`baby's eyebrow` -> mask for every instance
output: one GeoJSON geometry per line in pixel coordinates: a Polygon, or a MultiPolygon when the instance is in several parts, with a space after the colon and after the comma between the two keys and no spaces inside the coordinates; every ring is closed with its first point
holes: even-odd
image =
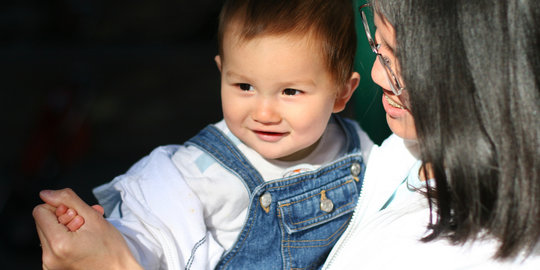
{"type": "Polygon", "coordinates": [[[233,71],[228,70],[225,74],[226,76],[231,77],[236,77],[243,78],[245,77],[233,71]]]}
{"type": "MultiPolygon", "coordinates": [[[[283,80],[285,81],[275,82],[278,83],[284,87],[292,86],[297,85],[310,86],[314,86],[316,85],[315,81],[311,78],[299,78],[301,79],[283,80]]],[[[225,72],[225,76],[229,78],[234,78],[232,79],[248,82],[252,81],[247,77],[230,70],[229,70],[225,72]]]]}
{"type": "Polygon", "coordinates": [[[230,79],[236,80],[244,82],[249,82],[251,81],[250,78],[249,78],[245,76],[240,74],[229,70],[225,72],[224,76],[230,79]]]}
{"type": "Polygon", "coordinates": [[[285,81],[281,84],[286,85],[296,85],[311,86],[315,86],[316,84],[314,80],[312,79],[301,79],[297,80],[285,81]]]}

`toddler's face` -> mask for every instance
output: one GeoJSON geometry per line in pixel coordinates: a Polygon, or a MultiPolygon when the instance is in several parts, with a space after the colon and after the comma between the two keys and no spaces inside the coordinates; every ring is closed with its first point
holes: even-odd
{"type": "Polygon", "coordinates": [[[342,110],[344,106],[341,101],[335,102],[338,95],[338,87],[327,70],[318,48],[307,43],[307,38],[290,35],[267,35],[240,42],[231,34],[226,34],[223,43],[223,58],[217,56],[216,60],[221,71],[222,80],[221,85],[222,107],[225,121],[233,134],[264,157],[269,159],[298,160],[311,153],[326,127],[332,113],[342,110]]]}

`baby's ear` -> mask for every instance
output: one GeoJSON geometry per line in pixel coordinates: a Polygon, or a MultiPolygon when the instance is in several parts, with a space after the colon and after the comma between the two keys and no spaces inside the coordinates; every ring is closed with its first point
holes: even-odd
{"type": "Polygon", "coordinates": [[[355,72],[353,72],[350,78],[342,89],[338,90],[338,91],[334,105],[334,109],[333,112],[336,113],[340,112],[344,110],[347,103],[349,101],[357,87],[359,83],[360,77],[359,73],[355,72]]]}
{"type": "Polygon", "coordinates": [[[221,66],[221,59],[220,55],[216,55],[215,57],[215,61],[218,68],[221,73],[222,64],[221,66]]]}

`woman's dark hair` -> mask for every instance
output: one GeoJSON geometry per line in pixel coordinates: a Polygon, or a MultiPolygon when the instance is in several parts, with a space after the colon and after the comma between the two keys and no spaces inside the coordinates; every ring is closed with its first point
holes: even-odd
{"type": "Polygon", "coordinates": [[[475,0],[374,0],[374,10],[395,28],[397,47],[395,51],[401,67],[401,74],[408,93],[421,151],[421,160],[433,169],[436,185],[428,193],[428,199],[438,215],[430,226],[431,232],[423,241],[445,237],[457,244],[485,236],[497,238],[500,242],[495,258],[510,259],[524,252],[531,252],[540,241],[540,112],[540,0],[501,1],[475,0]]]}

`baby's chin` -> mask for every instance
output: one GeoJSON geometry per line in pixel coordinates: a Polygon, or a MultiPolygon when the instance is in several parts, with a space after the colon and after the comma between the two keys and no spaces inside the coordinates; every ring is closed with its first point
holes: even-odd
{"type": "Polygon", "coordinates": [[[270,160],[289,161],[295,161],[301,159],[301,157],[299,158],[300,154],[299,156],[298,152],[288,153],[280,153],[266,152],[256,151],[264,158],[270,160]]]}
{"type": "MultiPolygon", "coordinates": [[[[271,149],[274,150],[278,150],[278,151],[272,151],[267,149],[263,150],[259,149],[253,149],[256,151],[260,154],[263,158],[271,160],[277,160],[287,162],[292,162],[300,160],[308,156],[312,151],[311,152],[309,148],[308,149],[304,149],[294,152],[285,152],[279,151],[278,149],[271,149]],[[267,150],[269,151],[264,151],[267,150]]],[[[276,146],[276,148],[280,147],[276,146]]]]}

